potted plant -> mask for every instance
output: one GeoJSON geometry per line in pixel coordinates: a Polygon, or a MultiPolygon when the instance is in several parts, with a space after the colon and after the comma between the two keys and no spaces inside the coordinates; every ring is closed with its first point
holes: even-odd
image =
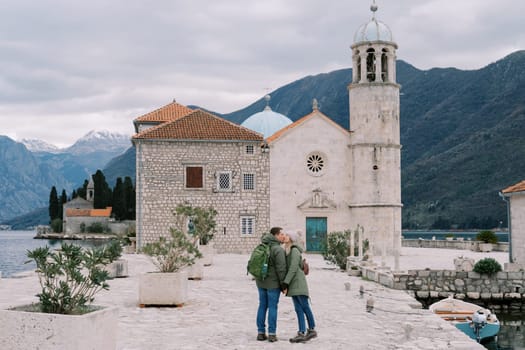
{"type": "Polygon", "coordinates": [[[156,272],[143,274],[139,276],[139,303],[141,306],[152,305],[183,305],[187,300],[187,285],[188,275],[187,271],[182,271],[185,267],[193,265],[197,259],[202,256],[198,249],[195,245],[184,232],[177,228],[171,228],[169,237],[161,236],[156,242],[148,243],[142,248],[142,252],[152,257],[152,261],[159,271],[156,272]]]}
{"type": "Polygon", "coordinates": [[[103,268],[108,272],[110,279],[116,278],[128,277],[128,261],[121,258],[123,249],[123,241],[116,239],[112,239],[106,247],[108,253],[108,257],[111,259],[111,263],[110,263],[103,268]]]}
{"type": "Polygon", "coordinates": [[[452,241],[454,239],[454,235],[450,233],[449,233],[445,235],[445,239],[448,241],[452,241]]]}
{"type": "Polygon", "coordinates": [[[498,238],[497,236],[493,231],[489,230],[483,230],[478,233],[476,237],[476,240],[481,242],[478,246],[479,251],[484,252],[488,252],[492,251],[492,244],[496,244],[498,242],[498,238]]]}
{"type": "Polygon", "coordinates": [[[109,276],[103,267],[112,261],[112,256],[107,247],[87,249],[72,244],[62,243],[60,250],[52,250],[48,247],[40,247],[28,252],[27,256],[35,262],[41,290],[37,295],[39,302],[27,305],[13,307],[6,310],[0,310],[0,349],[94,349],[116,349],[117,309],[113,307],[104,307],[91,305],[96,293],[110,288],[106,282],[109,276]]]}
{"type": "Polygon", "coordinates": [[[193,207],[187,204],[177,205],[174,213],[179,217],[178,222],[180,227],[184,232],[184,228],[186,228],[189,235],[195,238],[195,240],[203,257],[200,263],[205,266],[211,265],[213,261],[214,250],[211,241],[214,236],[216,225],[215,219],[217,212],[214,208],[210,207],[209,208],[193,207]]]}

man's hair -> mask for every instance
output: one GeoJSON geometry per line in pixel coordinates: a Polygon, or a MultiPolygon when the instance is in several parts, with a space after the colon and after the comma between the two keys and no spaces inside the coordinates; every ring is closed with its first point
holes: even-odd
{"type": "Polygon", "coordinates": [[[280,227],[272,227],[270,231],[271,234],[275,236],[275,235],[279,234],[282,230],[282,228],[280,227]]]}

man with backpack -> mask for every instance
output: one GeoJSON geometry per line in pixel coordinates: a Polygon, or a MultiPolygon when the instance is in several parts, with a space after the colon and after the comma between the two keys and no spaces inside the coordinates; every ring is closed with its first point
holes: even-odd
{"type": "Polygon", "coordinates": [[[272,227],[269,233],[265,234],[261,239],[262,244],[269,245],[269,254],[266,278],[264,275],[255,278],[259,296],[259,303],[256,321],[258,331],[257,340],[262,341],[267,340],[271,342],[277,341],[276,333],[278,304],[281,291],[280,287],[286,275],[287,270],[285,252],[281,245],[284,240],[285,236],[280,227],[272,227]],[[266,314],[268,314],[268,335],[266,335],[266,314]]]}

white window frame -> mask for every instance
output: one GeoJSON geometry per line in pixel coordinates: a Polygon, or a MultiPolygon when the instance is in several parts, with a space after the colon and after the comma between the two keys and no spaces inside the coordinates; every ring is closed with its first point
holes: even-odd
{"type": "Polygon", "coordinates": [[[255,191],[256,177],[255,173],[243,173],[242,182],[242,187],[244,191],[255,191]],[[246,184],[247,184],[246,176],[248,176],[250,175],[252,176],[251,185],[252,183],[252,188],[247,188],[246,184]]]}
{"type": "Polygon", "coordinates": [[[241,216],[240,217],[240,236],[243,237],[250,237],[254,235],[255,233],[255,216],[251,215],[243,215],[241,216]]]}
{"type": "Polygon", "coordinates": [[[216,187],[217,191],[222,192],[231,192],[233,189],[233,180],[232,171],[219,171],[217,172],[216,173],[216,187]],[[221,187],[221,176],[222,176],[224,175],[228,176],[229,186],[228,188],[221,187]]]}

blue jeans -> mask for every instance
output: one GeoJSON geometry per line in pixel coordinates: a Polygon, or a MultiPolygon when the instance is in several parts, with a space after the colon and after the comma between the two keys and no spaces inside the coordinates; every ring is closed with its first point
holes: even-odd
{"type": "Polygon", "coordinates": [[[276,335],[277,319],[277,314],[279,298],[281,292],[279,288],[274,289],[270,289],[258,288],[259,298],[259,304],[256,321],[258,333],[266,333],[266,327],[265,323],[267,310],[268,312],[268,334],[276,335]]]}
{"type": "Polygon", "coordinates": [[[299,330],[299,332],[304,333],[306,332],[305,316],[308,323],[308,329],[315,329],[315,322],[313,314],[309,304],[308,296],[301,295],[299,296],[293,296],[292,298],[294,305],[295,311],[297,315],[299,330]]]}

